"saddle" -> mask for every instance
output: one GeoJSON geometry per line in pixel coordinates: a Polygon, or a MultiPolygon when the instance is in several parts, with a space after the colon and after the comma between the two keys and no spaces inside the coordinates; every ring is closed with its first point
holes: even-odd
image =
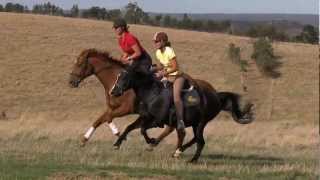
{"type": "MultiPolygon", "coordinates": [[[[192,77],[185,73],[184,73],[180,75],[183,76],[186,80],[182,89],[181,92],[182,92],[181,95],[183,100],[184,106],[190,107],[188,106],[194,106],[199,105],[200,101],[200,98],[199,93],[196,87],[197,87],[196,83],[192,77]]],[[[164,87],[167,88],[172,88],[173,84],[171,81],[169,81],[165,78],[160,81],[162,82],[164,87]]],[[[171,95],[170,97],[172,97],[171,95]]]]}
{"type": "MultiPolygon", "coordinates": [[[[197,84],[195,82],[190,76],[184,73],[182,75],[186,80],[184,84],[183,88],[181,91],[182,100],[183,100],[184,109],[187,110],[191,108],[195,108],[199,106],[200,104],[200,96],[197,84]]],[[[173,102],[173,82],[171,82],[167,80],[163,81],[161,81],[163,84],[163,89],[161,95],[166,96],[171,103],[169,103],[170,105],[169,110],[168,125],[173,125],[175,124],[177,120],[176,115],[176,109],[173,102]]]]}

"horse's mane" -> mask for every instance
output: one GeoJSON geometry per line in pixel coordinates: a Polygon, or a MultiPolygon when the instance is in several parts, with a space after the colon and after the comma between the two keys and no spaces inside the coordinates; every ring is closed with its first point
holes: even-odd
{"type": "MultiPolygon", "coordinates": [[[[124,67],[124,64],[123,64],[117,60],[115,59],[117,58],[112,57],[108,51],[95,49],[96,48],[89,48],[91,49],[86,49],[81,52],[79,56],[78,60],[83,61],[87,59],[89,57],[96,56],[100,56],[104,57],[104,60],[106,60],[110,62],[118,65],[122,67],[124,67]]],[[[80,63],[84,63],[82,62],[77,62],[80,63]]]]}

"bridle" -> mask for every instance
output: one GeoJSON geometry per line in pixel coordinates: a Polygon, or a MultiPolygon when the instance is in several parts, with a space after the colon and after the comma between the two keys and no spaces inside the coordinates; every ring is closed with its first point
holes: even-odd
{"type": "MultiPolygon", "coordinates": [[[[73,72],[69,74],[73,76],[74,76],[80,79],[82,79],[85,75],[84,76],[85,71],[88,67],[90,63],[89,62],[89,57],[87,57],[85,61],[84,60],[84,64],[83,62],[80,67],[81,69],[80,73],[78,74],[73,72]]],[[[97,70],[96,70],[93,66],[91,71],[90,74],[94,74],[97,75],[103,71],[104,70],[108,69],[112,67],[112,65],[106,65],[104,66],[97,70]]]]}

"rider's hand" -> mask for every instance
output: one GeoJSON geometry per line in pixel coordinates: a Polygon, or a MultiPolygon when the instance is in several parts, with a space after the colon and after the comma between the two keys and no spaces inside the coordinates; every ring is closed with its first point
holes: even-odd
{"type": "Polygon", "coordinates": [[[130,65],[133,63],[133,59],[129,56],[130,57],[125,58],[125,60],[121,61],[125,64],[130,65]]]}
{"type": "Polygon", "coordinates": [[[160,79],[165,76],[165,72],[162,70],[160,71],[159,71],[155,73],[156,77],[160,79]]]}

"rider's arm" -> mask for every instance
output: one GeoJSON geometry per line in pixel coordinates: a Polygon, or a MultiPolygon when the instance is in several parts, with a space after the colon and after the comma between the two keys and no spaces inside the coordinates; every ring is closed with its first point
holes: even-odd
{"type": "Polygon", "coordinates": [[[129,61],[130,60],[134,60],[140,57],[142,53],[141,50],[141,48],[137,45],[139,44],[135,44],[130,47],[133,49],[134,53],[129,56],[128,56],[126,60],[129,61]]]}
{"type": "Polygon", "coordinates": [[[173,58],[170,60],[171,66],[169,71],[166,70],[164,75],[166,76],[170,74],[171,73],[176,72],[178,69],[178,64],[175,56],[174,58],[173,58]]]}

